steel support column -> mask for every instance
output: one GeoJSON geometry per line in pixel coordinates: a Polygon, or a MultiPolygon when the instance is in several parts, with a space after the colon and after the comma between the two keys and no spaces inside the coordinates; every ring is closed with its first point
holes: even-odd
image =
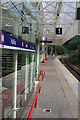
{"type": "MultiPolygon", "coordinates": [[[[2,119],[3,116],[2,116],[2,84],[0,84],[0,108],[1,108],[0,119],[2,119]]],[[[2,59],[1,59],[2,58],[2,49],[0,48],[0,75],[1,75],[1,77],[2,77],[2,59]]],[[[2,19],[1,18],[2,18],[2,10],[1,7],[2,6],[0,1],[0,30],[2,30],[2,19]]],[[[0,37],[1,37],[1,32],[0,32],[0,37]]],[[[2,78],[1,78],[2,79],[2,78]]],[[[3,111],[4,111],[4,110],[3,111]]]]}
{"type": "Polygon", "coordinates": [[[42,62],[45,57],[45,46],[43,42],[42,44],[42,60],[41,60],[42,62]]]}
{"type": "Polygon", "coordinates": [[[35,69],[34,66],[35,68],[35,64],[34,57],[35,59],[35,54],[33,52],[33,84],[35,84],[35,69]]]}
{"type": "Polygon", "coordinates": [[[38,43],[37,48],[37,72],[36,77],[39,77],[39,65],[40,61],[39,63],[40,59],[39,60],[40,56],[40,45],[38,43]]]}
{"type": "Polygon", "coordinates": [[[31,64],[30,62],[31,66],[31,70],[30,68],[31,72],[30,83],[30,93],[32,91],[33,85],[33,64],[34,58],[34,54],[31,54],[31,64]]]}
{"type": "Polygon", "coordinates": [[[18,19],[16,19],[13,25],[14,31],[14,36],[15,34],[17,39],[18,37],[18,19]]]}
{"type": "Polygon", "coordinates": [[[16,118],[16,105],[17,93],[17,88],[16,90],[17,86],[17,53],[15,53],[13,57],[13,60],[14,64],[13,62],[14,66],[14,75],[13,88],[13,101],[14,105],[13,110],[13,118],[16,118]]]}
{"type": "Polygon", "coordinates": [[[53,46],[52,44],[51,51],[51,55],[53,52],[53,46]]]}
{"type": "Polygon", "coordinates": [[[27,100],[28,88],[28,82],[29,70],[29,54],[26,55],[26,59],[25,72],[25,100],[27,100]]]}

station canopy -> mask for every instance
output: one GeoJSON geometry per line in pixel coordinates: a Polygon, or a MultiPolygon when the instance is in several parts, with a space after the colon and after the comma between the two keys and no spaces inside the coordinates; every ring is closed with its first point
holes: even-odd
{"type": "Polygon", "coordinates": [[[32,20],[32,24],[34,24],[36,20],[37,28],[37,30],[40,30],[38,29],[41,25],[42,30],[43,31],[39,31],[38,35],[41,32],[43,33],[41,34],[40,39],[42,36],[42,40],[52,41],[55,44],[59,44],[63,43],[60,41],[64,38],[63,37],[73,24],[76,20],[76,11],[78,6],[78,2],[80,1],[76,0],[49,0],[51,1],[47,0],[33,1],[29,2],[26,0],[21,1],[19,0],[20,1],[14,0],[16,1],[6,0],[8,1],[4,0],[2,2],[2,9],[4,9],[9,11],[9,15],[11,16],[13,15],[20,18],[22,17],[22,15],[21,11],[23,11],[25,15],[26,16],[24,20],[27,22],[28,25],[29,22],[27,18],[29,16],[30,16],[32,20]],[[56,35],[56,28],[62,28],[62,34],[58,35],[57,33],[56,35]]]}

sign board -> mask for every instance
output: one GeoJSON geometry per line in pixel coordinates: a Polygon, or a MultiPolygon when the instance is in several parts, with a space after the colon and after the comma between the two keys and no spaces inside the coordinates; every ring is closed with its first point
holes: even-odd
{"type": "Polygon", "coordinates": [[[40,41],[40,43],[52,43],[52,41],[40,41]]]}
{"type": "Polygon", "coordinates": [[[2,32],[1,35],[0,39],[1,37],[0,42],[0,48],[11,49],[16,50],[20,50],[31,51],[35,52],[36,48],[35,45],[33,45],[20,39],[14,37],[6,33],[2,32]]]}
{"type": "Polygon", "coordinates": [[[58,35],[62,35],[62,28],[58,27],[57,29],[56,27],[56,34],[58,35]]]}
{"type": "Polygon", "coordinates": [[[40,48],[40,53],[42,53],[42,48],[40,48]]]}
{"type": "Polygon", "coordinates": [[[77,13],[76,16],[77,14],[76,19],[79,20],[80,20],[80,7],[78,8],[77,9],[77,13]]]}
{"type": "Polygon", "coordinates": [[[29,27],[22,27],[22,34],[29,34],[29,27]]]}

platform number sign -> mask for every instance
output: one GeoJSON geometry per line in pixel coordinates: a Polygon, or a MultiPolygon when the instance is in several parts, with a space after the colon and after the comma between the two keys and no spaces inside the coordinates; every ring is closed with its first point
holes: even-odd
{"type": "Polygon", "coordinates": [[[22,34],[29,34],[29,27],[22,27],[22,34]]]}
{"type": "Polygon", "coordinates": [[[56,34],[58,35],[62,35],[62,28],[56,28],[56,34]]]}

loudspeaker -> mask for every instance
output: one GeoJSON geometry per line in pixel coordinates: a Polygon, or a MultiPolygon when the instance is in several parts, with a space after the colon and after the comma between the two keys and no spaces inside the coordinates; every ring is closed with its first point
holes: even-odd
{"type": "Polygon", "coordinates": [[[78,8],[77,9],[77,14],[76,19],[79,20],[80,20],[80,7],[78,8]]]}

